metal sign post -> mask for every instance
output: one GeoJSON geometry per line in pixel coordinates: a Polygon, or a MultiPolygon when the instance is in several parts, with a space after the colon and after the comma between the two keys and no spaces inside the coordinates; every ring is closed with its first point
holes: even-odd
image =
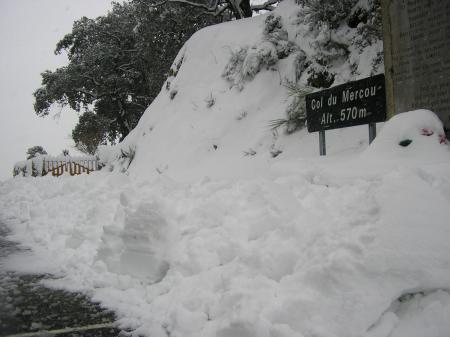
{"type": "Polygon", "coordinates": [[[325,135],[325,131],[321,130],[323,131],[319,131],[319,142],[320,152],[320,156],[325,156],[326,154],[326,144],[325,135]]]}
{"type": "Polygon", "coordinates": [[[375,138],[376,136],[376,124],[374,123],[370,123],[368,124],[369,132],[369,143],[370,145],[375,138]]]}

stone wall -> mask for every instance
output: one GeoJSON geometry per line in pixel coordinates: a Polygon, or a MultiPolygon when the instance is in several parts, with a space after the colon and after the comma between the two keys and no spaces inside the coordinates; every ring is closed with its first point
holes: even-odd
{"type": "Polygon", "coordinates": [[[420,108],[425,108],[436,112],[444,123],[447,129],[450,129],[450,0],[383,0],[383,20],[385,39],[386,76],[391,78],[386,80],[391,82],[393,95],[387,97],[392,100],[388,104],[394,114],[420,108]]]}

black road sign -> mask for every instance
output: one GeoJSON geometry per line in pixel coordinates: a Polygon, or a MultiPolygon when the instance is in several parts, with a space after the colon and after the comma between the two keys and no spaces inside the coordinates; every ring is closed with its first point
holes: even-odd
{"type": "Polygon", "coordinates": [[[332,88],[306,95],[307,126],[309,132],[321,131],[359,125],[386,121],[385,77],[383,73],[375,76],[333,87],[332,88]]]}

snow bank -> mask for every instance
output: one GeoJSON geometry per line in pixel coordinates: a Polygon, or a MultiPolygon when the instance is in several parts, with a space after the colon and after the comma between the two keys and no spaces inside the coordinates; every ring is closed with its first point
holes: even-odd
{"type": "Polygon", "coordinates": [[[372,145],[366,152],[364,159],[371,157],[378,158],[381,154],[386,160],[388,157],[394,160],[399,158],[413,160],[433,160],[437,158],[445,157],[448,153],[446,147],[440,147],[435,145],[438,143],[444,143],[446,140],[442,123],[438,117],[432,112],[428,110],[418,110],[400,114],[393,117],[389,122],[382,130],[380,136],[375,139],[372,145]],[[418,152],[422,155],[417,156],[418,152]]]}
{"type": "Polygon", "coordinates": [[[136,329],[136,334],[183,336],[284,336],[440,336],[448,327],[450,308],[450,249],[448,243],[450,210],[449,145],[439,143],[438,136],[417,134],[426,126],[438,135],[442,128],[430,112],[420,111],[403,114],[387,123],[374,144],[366,152],[347,157],[347,176],[342,175],[337,158],[329,157],[296,165],[292,162],[275,165],[269,175],[248,179],[206,179],[193,183],[180,183],[163,176],[151,181],[121,174],[97,172],[88,176],[10,180],[1,185],[0,203],[3,219],[15,230],[13,238],[32,248],[36,259],[15,257],[10,263],[27,270],[51,271],[64,277],[50,285],[87,291],[97,300],[118,312],[122,326],[136,329]],[[397,157],[397,166],[389,165],[393,150],[405,136],[413,138],[407,157],[397,157]],[[364,157],[377,158],[378,172],[367,176],[360,172],[364,157]],[[395,137],[395,124],[403,125],[395,137]]]}

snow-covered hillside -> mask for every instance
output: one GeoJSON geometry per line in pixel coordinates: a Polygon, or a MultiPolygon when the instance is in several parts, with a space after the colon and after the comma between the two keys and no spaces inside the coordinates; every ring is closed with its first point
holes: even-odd
{"type": "MultiPolygon", "coordinates": [[[[356,30],[345,25],[337,30],[330,30],[327,26],[312,30],[309,24],[299,21],[303,14],[300,7],[292,1],[284,1],[269,19],[267,15],[209,27],[195,34],[182,49],[174,62],[172,75],[164,86],[160,94],[147,110],[138,125],[114,153],[107,153],[113,162],[123,152],[137,151],[129,169],[130,174],[151,177],[162,174],[181,181],[220,177],[252,176],[257,171],[263,174],[273,162],[285,159],[316,156],[318,151],[318,136],[304,131],[287,136],[282,127],[275,131],[270,128],[271,121],[286,117],[286,111],[291,101],[286,85],[290,81],[306,87],[312,72],[317,72],[319,59],[327,58],[326,71],[334,74],[334,85],[369,76],[373,72],[382,71],[382,65],[373,65],[382,48],[382,42],[378,41],[359,49],[351,43],[355,38],[356,30]],[[335,41],[347,46],[350,56],[342,56],[335,41]],[[236,64],[240,53],[244,53],[243,65],[236,64]]],[[[352,137],[347,137],[348,131],[332,131],[328,134],[329,154],[345,153],[359,147],[366,148],[368,141],[366,127],[355,130],[352,137]]],[[[128,160],[115,161],[115,166],[128,166],[128,160]]]]}
{"type": "MultiPolygon", "coordinates": [[[[133,132],[115,149],[103,149],[102,158],[111,169],[75,177],[15,178],[0,184],[0,219],[13,230],[12,238],[33,249],[31,254],[10,258],[9,267],[16,270],[54,273],[62,278],[45,282],[52,286],[84,291],[118,313],[123,328],[132,328],[136,335],[186,337],[444,337],[450,334],[450,147],[443,137],[442,123],[431,111],[419,110],[399,115],[379,127],[379,135],[369,147],[367,126],[327,131],[327,157],[319,157],[318,136],[303,130],[290,134],[269,129],[270,120],[286,117],[287,99],[286,78],[307,85],[307,73],[296,73],[300,53],[311,60],[322,36],[298,20],[298,6],[286,0],[277,10],[289,39],[301,52],[287,42],[272,43],[265,32],[267,15],[200,30],[185,46],[173,64],[175,71],[133,132]],[[241,51],[245,56],[237,71],[231,71],[230,58],[241,51]],[[292,50],[283,59],[277,55],[286,48],[292,50]]],[[[328,69],[336,74],[334,84],[370,75],[380,44],[372,44],[351,52],[345,61],[337,57],[328,69]]],[[[347,44],[356,33],[343,26],[333,32],[333,38],[347,44]]]]}

